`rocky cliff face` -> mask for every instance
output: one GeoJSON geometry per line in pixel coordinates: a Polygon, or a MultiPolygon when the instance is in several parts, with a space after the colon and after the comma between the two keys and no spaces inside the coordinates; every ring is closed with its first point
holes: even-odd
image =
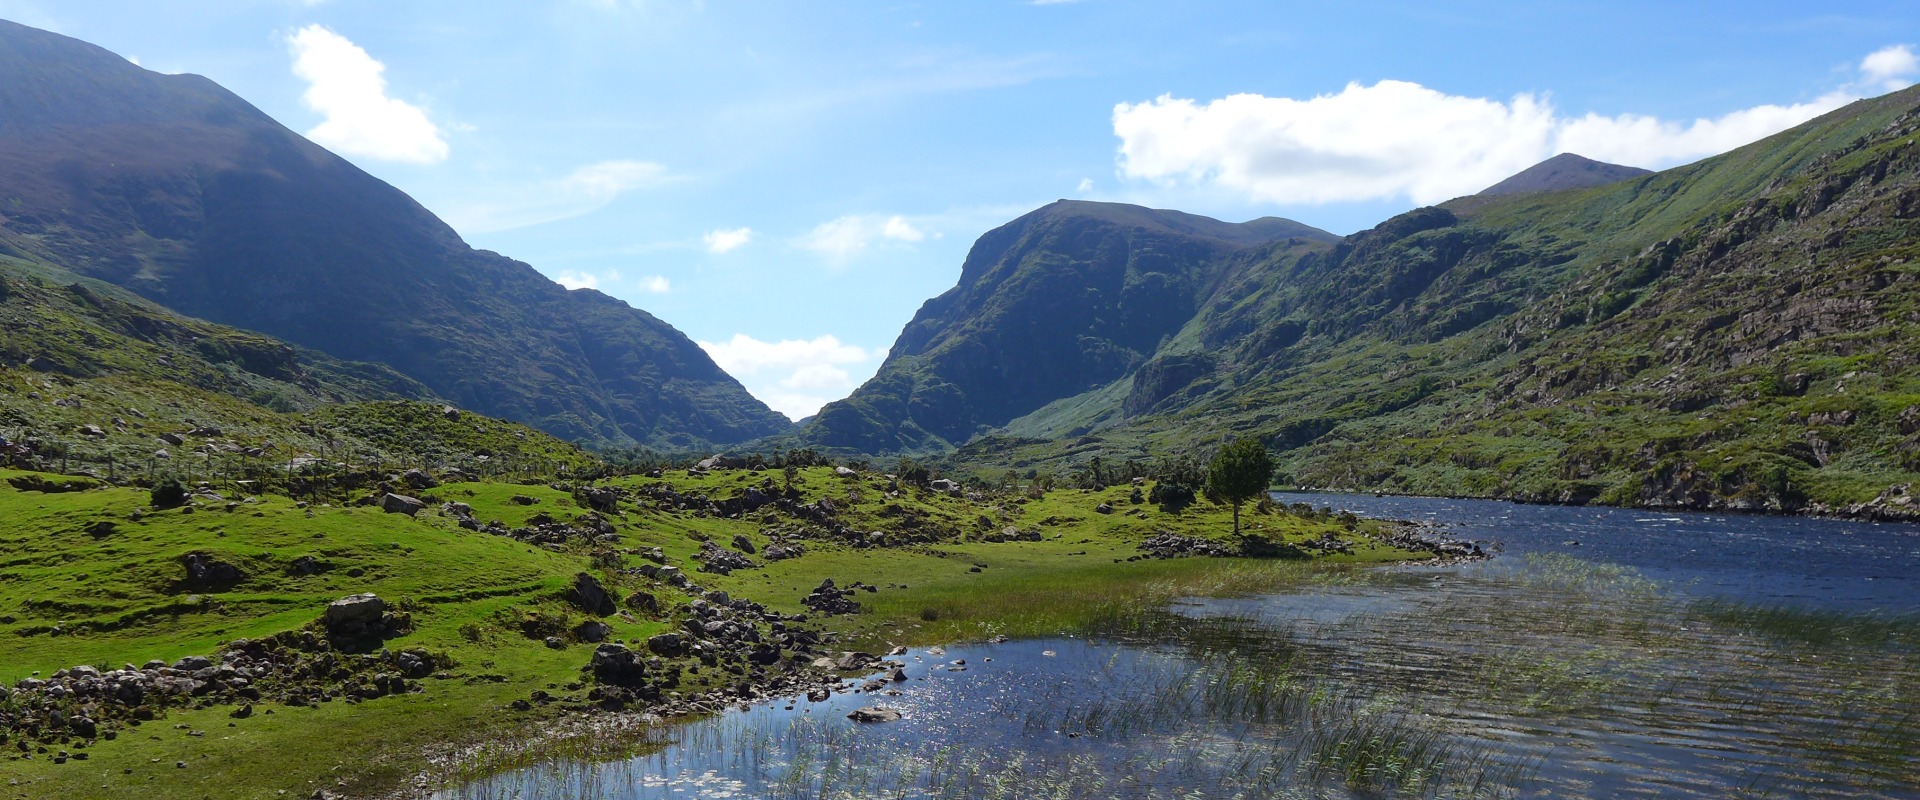
{"type": "Polygon", "coordinates": [[[787,421],[751,397],[679,331],[647,314],[593,291],[567,291],[523,263],[468,247],[455,232],[404,194],[299,136],[205,78],[150,73],[105,50],[53,34],[0,21],[0,208],[0,256],[11,252],[117,284],[184,314],[269,334],[346,359],[385,363],[463,407],[529,424],[577,441],[681,445],[736,442],[784,430],[787,421]]]}
{"type": "MultiPolygon", "coordinates": [[[[827,405],[801,435],[814,444],[871,452],[944,448],[962,444],[982,430],[1001,425],[1055,401],[1088,392],[1132,375],[1194,316],[1200,300],[1213,292],[1229,261],[1240,253],[1277,242],[1298,247],[1322,245],[1335,237],[1286,220],[1264,219],[1237,225],[1180,213],[1116,204],[1059,201],[981,236],[966,259],[957,287],[927,302],[903,331],[877,375],[846,400],[827,405]]],[[[1151,378],[1149,392],[1163,391],[1165,379],[1151,378]]]]}

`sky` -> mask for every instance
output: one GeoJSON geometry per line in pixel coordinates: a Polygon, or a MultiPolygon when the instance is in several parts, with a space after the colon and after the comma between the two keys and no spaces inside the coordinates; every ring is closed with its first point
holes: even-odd
{"type": "Polygon", "coordinates": [[[986,231],[1060,198],[1128,202],[1240,221],[1273,214],[1346,235],[1409,209],[1477,191],[1560,151],[1659,170],[1729,150],[1857,99],[1901,88],[1920,78],[1920,4],[1905,2],[1391,2],[1315,3],[1112,0],[969,0],[965,2],[726,2],[722,0],[0,0],[0,17],[82,38],[159,72],[205,74],[284,123],[411,195],[476,245],[526,262],[568,287],[597,289],[649,311],[694,338],[759,399],[800,419],[869,378],[921,303],[953,286],[971,243],[986,231]]]}

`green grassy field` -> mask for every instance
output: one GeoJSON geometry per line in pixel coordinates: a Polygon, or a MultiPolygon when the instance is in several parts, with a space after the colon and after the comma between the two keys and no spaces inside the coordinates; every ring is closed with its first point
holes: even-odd
{"type": "MultiPolygon", "coordinates": [[[[659,613],[609,615],[613,638],[634,643],[679,623],[692,596],[633,574],[644,548],[658,547],[696,582],[789,614],[807,611],[799,601],[824,578],[879,587],[856,596],[864,612],[825,620],[847,649],[1059,632],[1180,595],[1255,591],[1301,579],[1302,561],[1204,558],[1137,560],[1140,541],[1160,531],[1226,540],[1229,511],[1203,502],[1177,515],[1130,501],[1133,487],[962,497],[896,485],[882,474],[840,478],[829,468],[799,469],[794,490],[804,504],[832,503],[845,530],[917,540],[896,546],[860,547],[772,507],[727,518],[705,510],[675,510],[648,498],[651,484],[722,501],[755,486],[785,487],[781,471],[720,470],[702,477],[624,478],[602,483],[627,492],[609,519],[619,541],[543,546],[465,529],[435,510],[440,502],[466,503],[477,520],[513,528],[548,519],[567,525],[589,512],[568,490],[515,484],[454,482],[420,493],[430,509],[414,517],[338,502],[305,507],[279,496],[201,498],[189,509],[151,510],[146,489],[106,486],[64,493],[21,489],[46,475],[0,470],[0,680],[5,685],[79,664],[110,667],[215,653],[224,642],[310,626],[334,598],[370,591],[410,612],[415,627],[388,647],[428,649],[452,664],[421,693],[295,708],[269,703],[246,719],[231,719],[228,706],[170,711],[109,741],[45,743],[50,753],[22,759],[18,733],[0,758],[0,798],[269,797],[333,786],[351,794],[377,793],[434,769],[428,758],[460,745],[535,730],[557,712],[508,707],[536,690],[574,691],[593,647],[565,633],[590,617],[563,599],[576,573],[592,572],[618,596],[644,589],[663,600],[659,613]],[[706,538],[725,545],[741,535],[763,550],[771,533],[802,543],[805,555],[723,575],[702,572],[690,558],[706,538]],[[244,577],[218,589],[181,585],[188,553],[236,566],[244,577]],[[988,541],[1007,526],[1040,532],[1040,541],[988,541]],[[61,749],[89,757],[55,765],[49,757],[61,749]],[[304,557],[325,570],[301,576],[292,567],[304,557]],[[559,650],[542,643],[553,632],[567,639],[559,650]]],[[[1373,524],[1271,510],[1245,513],[1248,531],[1294,544],[1329,536],[1352,542],[1352,552],[1317,560],[1376,563],[1410,556],[1367,538],[1373,524]]],[[[698,691],[711,672],[690,678],[686,691],[698,691]]]]}

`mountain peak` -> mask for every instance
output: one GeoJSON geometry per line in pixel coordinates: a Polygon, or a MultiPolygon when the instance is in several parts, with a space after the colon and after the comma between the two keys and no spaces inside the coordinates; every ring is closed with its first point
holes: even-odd
{"type": "Polygon", "coordinates": [[[1572,153],[1561,153],[1516,174],[1480,192],[1479,196],[1493,196],[1594,187],[1651,174],[1650,170],[1592,160],[1572,153]]]}
{"type": "Polygon", "coordinates": [[[1290,237],[1329,242],[1338,241],[1338,236],[1302,223],[1278,217],[1263,217],[1241,223],[1231,223],[1208,217],[1174,210],[1149,208],[1131,204],[1096,201],[1062,199],[1029,213],[1028,218],[1052,218],[1069,217],[1090,218],[1124,226],[1147,228],[1183,235],[1221,240],[1239,246],[1254,246],[1290,237]]]}

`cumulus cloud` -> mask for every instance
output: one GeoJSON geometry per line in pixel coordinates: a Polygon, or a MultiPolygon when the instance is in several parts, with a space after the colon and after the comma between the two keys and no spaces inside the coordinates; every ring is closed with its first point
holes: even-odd
{"type": "Polygon", "coordinates": [[[646,292],[658,294],[671,291],[671,283],[666,277],[656,275],[642,278],[639,283],[639,287],[646,292]]]}
{"type": "Polygon", "coordinates": [[[744,227],[736,229],[724,229],[710,231],[704,235],[703,241],[709,253],[720,254],[728,252],[744,245],[750,240],[752,233],[751,228],[744,227]]]}
{"type": "Polygon", "coordinates": [[[383,160],[423,164],[435,164],[446,159],[450,151],[442,133],[421,108],[389,96],[384,65],[348,39],[319,24],[311,24],[288,37],[295,75],[309,84],[302,101],[310,109],[322,115],[323,121],[306,133],[311,140],[341,153],[383,160]]]}
{"type": "Polygon", "coordinates": [[[795,242],[799,247],[818,253],[835,262],[844,262],[864,252],[875,243],[885,241],[904,243],[921,242],[927,234],[900,215],[847,215],[821,224],[795,242]]]}
{"type": "Polygon", "coordinates": [[[1920,74],[1920,58],[1909,45],[1894,45],[1874,52],[1865,57],[1859,67],[1862,83],[1889,91],[1896,91],[1912,84],[1915,77],[1920,74]]]}
{"type": "Polygon", "coordinates": [[[717,343],[702,341],[698,343],[718,365],[739,380],[753,394],[775,410],[795,420],[814,414],[826,403],[850,393],[857,383],[845,367],[872,363],[881,353],[841,342],[836,336],[825,335],[809,340],[761,341],[745,334],[735,334],[729,341],[717,343]]]}
{"type": "Polygon", "coordinates": [[[579,167],[567,176],[480,193],[485,197],[449,207],[444,216],[456,229],[466,234],[494,232],[532,226],[580,216],[603,209],[625,193],[662,184],[670,179],[664,166],[656,163],[632,160],[610,160],[579,167]]]}
{"type": "Polygon", "coordinates": [[[1556,112],[1546,97],[1523,93],[1507,101],[1447,94],[1415,83],[1387,79],[1371,85],[1349,84],[1340,92],[1304,99],[1238,94],[1204,103],[1165,95],[1146,102],[1117,104],[1112,115],[1121,176],[1169,187],[1194,186],[1222,190],[1250,200],[1285,204],[1402,199],[1428,204],[1475,192],[1560,152],[1570,152],[1605,161],[1659,169],[1718,154],[1812,119],[1873,91],[1904,87],[1920,70],[1920,59],[1906,46],[1877,50],[1860,63],[1858,81],[1805,103],[1764,105],[1683,123],[1638,114],[1566,116],[1556,112]]]}
{"type": "Polygon", "coordinates": [[[601,276],[590,273],[575,271],[563,271],[554,276],[553,280],[569,290],[586,289],[598,289],[601,281],[601,276]]]}

